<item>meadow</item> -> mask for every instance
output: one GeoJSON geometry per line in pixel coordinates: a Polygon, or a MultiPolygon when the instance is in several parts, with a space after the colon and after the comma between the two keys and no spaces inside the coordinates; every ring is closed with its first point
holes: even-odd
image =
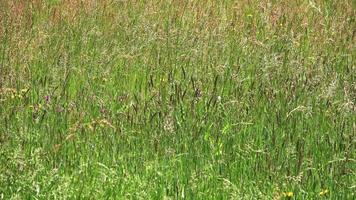
{"type": "Polygon", "coordinates": [[[151,0],[0,0],[0,199],[277,199],[356,199],[356,105],[355,63],[356,59],[356,2],[352,0],[263,0],[259,1],[245,0],[151,0]]]}

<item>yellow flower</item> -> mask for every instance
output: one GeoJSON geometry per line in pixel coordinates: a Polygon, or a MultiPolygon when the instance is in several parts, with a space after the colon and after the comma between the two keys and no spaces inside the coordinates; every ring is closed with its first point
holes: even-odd
{"type": "Polygon", "coordinates": [[[324,189],[326,190],[322,190],[319,194],[320,196],[324,196],[325,195],[329,192],[328,189],[324,189]]]}
{"type": "Polygon", "coordinates": [[[294,194],[292,193],[294,192],[287,192],[282,194],[284,195],[283,196],[287,198],[292,198],[294,194]]]}

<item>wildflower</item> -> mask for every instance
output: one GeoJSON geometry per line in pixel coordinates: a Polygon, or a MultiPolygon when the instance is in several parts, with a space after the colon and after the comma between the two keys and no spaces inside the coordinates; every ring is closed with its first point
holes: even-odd
{"type": "Polygon", "coordinates": [[[319,196],[324,196],[329,192],[328,189],[324,189],[326,190],[322,190],[319,194],[319,196]]]}
{"type": "Polygon", "coordinates": [[[50,100],[50,96],[48,95],[45,96],[45,101],[48,103],[50,100]]]}
{"type": "Polygon", "coordinates": [[[293,192],[287,192],[286,195],[288,197],[293,197],[293,192]]]}
{"type": "Polygon", "coordinates": [[[294,192],[287,192],[282,194],[284,195],[283,196],[287,198],[292,198],[294,194],[292,193],[294,192]]]}

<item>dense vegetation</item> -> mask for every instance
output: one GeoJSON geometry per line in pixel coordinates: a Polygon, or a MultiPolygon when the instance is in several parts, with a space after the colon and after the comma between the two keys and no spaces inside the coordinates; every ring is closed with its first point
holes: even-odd
{"type": "Polygon", "coordinates": [[[134,0],[0,0],[0,199],[354,199],[356,190],[355,59],[356,5],[354,0],[287,0],[283,1],[183,0],[154,1],[134,0]]]}

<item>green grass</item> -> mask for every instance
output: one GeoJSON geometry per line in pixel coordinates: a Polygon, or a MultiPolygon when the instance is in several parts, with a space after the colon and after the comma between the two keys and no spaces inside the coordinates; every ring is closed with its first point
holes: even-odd
{"type": "Polygon", "coordinates": [[[356,177],[355,85],[356,3],[351,0],[329,1],[234,1],[230,0],[220,1],[127,1],[105,0],[100,1],[52,0],[13,1],[1,0],[0,5],[0,199],[343,199],[355,199],[356,177]],[[289,192],[293,192],[292,198],[285,195],[289,192]],[[325,196],[319,194],[327,189],[325,196]]]}

